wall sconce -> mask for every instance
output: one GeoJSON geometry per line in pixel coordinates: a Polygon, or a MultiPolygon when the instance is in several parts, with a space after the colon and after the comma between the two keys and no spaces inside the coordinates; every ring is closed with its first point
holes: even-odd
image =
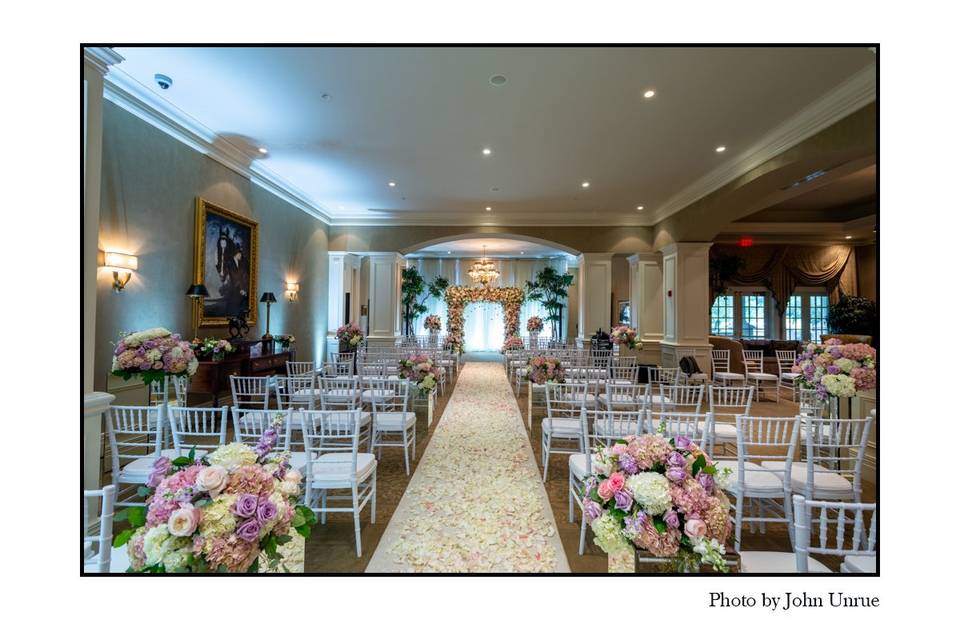
{"type": "Polygon", "coordinates": [[[298,294],[300,286],[299,283],[293,282],[285,282],[285,295],[289,303],[290,302],[296,302],[298,298],[298,294]]]}
{"type": "Polygon", "coordinates": [[[138,260],[137,256],[130,255],[116,252],[103,252],[102,263],[103,267],[111,270],[113,275],[113,289],[117,292],[121,292],[131,279],[133,272],[137,270],[138,266],[138,260]]]}

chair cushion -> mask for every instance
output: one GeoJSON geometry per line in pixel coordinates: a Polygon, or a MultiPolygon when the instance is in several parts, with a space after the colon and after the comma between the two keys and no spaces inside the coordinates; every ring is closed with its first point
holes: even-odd
{"type": "Polygon", "coordinates": [[[608,402],[608,395],[605,393],[600,393],[597,397],[600,404],[606,407],[608,406],[619,407],[627,407],[631,408],[636,407],[642,402],[642,397],[637,398],[624,394],[615,394],[611,397],[612,402],[608,402]]]}
{"type": "MultiPolygon", "coordinates": [[[[782,476],[757,464],[747,461],[745,465],[745,488],[748,495],[757,492],[775,494],[781,494],[783,490],[783,483],[782,476]]],[[[739,488],[738,464],[737,460],[722,460],[716,462],[715,466],[719,469],[729,468],[732,473],[730,477],[730,491],[739,488]]]]}
{"type": "Polygon", "coordinates": [[[781,379],[788,380],[792,381],[801,376],[801,373],[796,373],[788,372],[781,375],[781,379]]]}
{"type": "Polygon", "coordinates": [[[392,398],[396,396],[396,393],[390,391],[369,389],[362,391],[361,395],[362,401],[369,402],[375,397],[381,399],[392,398]]]}
{"type": "MultiPolygon", "coordinates": [[[[313,464],[312,470],[314,483],[347,481],[351,479],[353,470],[351,462],[353,454],[345,452],[343,453],[330,453],[321,455],[313,464]]],[[[370,453],[357,453],[357,460],[356,479],[360,482],[371,474],[376,467],[377,463],[375,456],[370,453]]]]}
{"type": "MultiPolygon", "coordinates": [[[[121,476],[125,482],[135,480],[142,477],[144,483],[149,476],[156,458],[155,456],[145,456],[130,462],[121,468],[121,476]]],[[[160,453],[161,457],[166,457],[172,460],[178,456],[176,449],[163,449],[160,453]]],[[[208,453],[206,450],[197,449],[195,453],[195,459],[199,460],[208,453]]],[[[182,449],[182,455],[186,456],[189,452],[189,447],[182,449]]]]}
{"type": "MultiPolygon", "coordinates": [[[[732,442],[736,442],[736,428],[735,424],[724,422],[714,422],[714,439],[717,441],[732,442]]],[[[699,428],[701,431],[705,428],[705,424],[702,420],[699,424],[699,428]]]]}
{"type": "Polygon", "coordinates": [[[586,461],[586,454],[581,453],[577,453],[569,456],[569,469],[577,479],[583,479],[587,476],[586,461]]]}
{"type": "MultiPolygon", "coordinates": [[[[796,555],[792,553],[759,551],[740,551],[741,573],[797,573],[796,555]]],[[[833,573],[824,564],[812,557],[808,557],[808,571],[812,573],[833,573]]]]}
{"type": "Polygon", "coordinates": [[[375,415],[375,426],[377,430],[386,431],[402,431],[414,426],[416,422],[416,414],[412,412],[382,412],[375,415]]]}
{"type": "Polygon", "coordinates": [[[874,573],[877,571],[876,556],[867,556],[855,555],[853,556],[844,556],[842,571],[849,573],[874,573]]]}
{"type": "Polygon", "coordinates": [[[747,378],[752,380],[771,381],[777,381],[778,377],[774,374],[768,373],[748,373],[747,378]]]}
{"type": "Polygon", "coordinates": [[[566,418],[558,417],[556,418],[544,417],[541,423],[543,433],[561,437],[575,437],[579,438],[581,434],[581,427],[579,418],[566,418]]]}
{"type": "Polygon", "coordinates": [[[727,380],[744,380],[744,375],[742,374],[730,372],[717,372],[713,375],[716,379],[727,380]]]}
{"type": "MultiPolygon", "coordinates": [[[[814,496],[819,497],[841,497],[853,494],[853,485],[847,478],[818,464],[814,464],[814,496]]],[[[791,487],[794,492],[803,493],[807,485],[807,464],[803,462],[794,462],[791,466],[791,487]]],[[[782,476],[785,463],[781,461],[763,461],[762,466],[782,476]]]]}

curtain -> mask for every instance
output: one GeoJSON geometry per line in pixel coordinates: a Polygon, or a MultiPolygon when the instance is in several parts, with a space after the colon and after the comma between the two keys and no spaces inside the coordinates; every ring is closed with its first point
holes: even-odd
{"type": "Polygon", "coordinates": [[[503,346],[504,335],[502,305],[498,303],[482,302],[468,304],[465,309],[464,334],[464,348],[468,351],[485,351],[498,350],[503,346]]]}
{"type": "Polygon", "coordinates": [[[857,295],[856,259],[854,247],[845,245],[819,246],[778,245],[759,245],[746,248],[735,245],[717,245],[711,246],[711,257],[723,255],[735,255],[744,260],[744,266],[737,275],[725,284],[744,286],[763,286],[771,291],[779,314],[783,315],[790,297],[798,286],[821,286],[826,287],[831,303],[837,302],[842,294],[857,295]]]}

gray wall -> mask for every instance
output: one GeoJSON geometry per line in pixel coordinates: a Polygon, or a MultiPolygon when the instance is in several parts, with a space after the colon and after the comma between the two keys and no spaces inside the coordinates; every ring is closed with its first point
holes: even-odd
{"type": "MultiPolygon", "coordinates": [[[[103,159],[99,248],[133,253],[139,257],[139,268],[124,291],[115,294],[110,285],[113,276],[103,268],[98,276],[95,389],[106,389],[113,344],[119,332],[162,326],[192,338],[190,300],[184,295],[193,280],[195,200],[198,196],[259,222],[258,295],[272,290],[280,301],[271,308],[271,334],[292,333],[297,337],[297,359],[320,359],[327,327],[328,229],[322,222],[107,101],[103,118],[103,159]],[[283,295],[285,280],[300,282],[299,301],[289,304],[283,295]]],[[[247,336],[253,340],[265,331],[265,312],[260,304],[256,325],[247,336]]],[[[226,336],[226,327],[200,330],[199,335],[226,336]]]]}

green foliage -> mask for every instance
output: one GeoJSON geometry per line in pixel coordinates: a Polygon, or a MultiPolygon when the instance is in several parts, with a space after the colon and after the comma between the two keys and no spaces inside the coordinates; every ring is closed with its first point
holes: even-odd
{"type": "Polygon", "coordinates": [[[526,282],[527,299],[541,302],[547,313],[546,320],[552,324],[553,338],[559,338],[562,334],[562,312],[565,305],[564,301],[568,296],[567,289],[573,284],[573,274],[561,274],[552,267],[548,266],[536,274],[534,280],[526,282]]]}
{"type": "Polygon", "coordinates": [[[127,529],[121,532],[113,538],[112,546],[115,548],[119,548],[128,542],[133,535],[136,529],[127,529]]]}
{"type": "Polygon", "coordinates": [[[828,323],[832,331],[842,334],[867,335],[874,335],[877,318],[877,306],[875,302],[867,298],[844,295],[840,297],[839,301],[828,308],[828,323]]]}
{"type": "Polygon", "coordinates": [[[295,512],[291,525],[298,533],[306,539],[311,535],[311,526],[316,523],[316,516],[313,511],[304,505],[296,505],[295,512]]]}
{"type": "Polygon", "coordinates": [[[442,298],[449,285],[449,280],[439,275],[432,281],[428,283],[414,266],[402,269],[401,296],[405,333],[410,336],[413,332],[413,324],[416,318],[427,311],[426,301],[431,298],[442,298]]]}
{"type": "Polygon", "coordinates": [[[177,468],[183,468],[181,467],[191,466],[195,461],[196,450],[193,446],[187,456],[180,456],[176,458],[172,461],[172,465],[177,468]]]}

